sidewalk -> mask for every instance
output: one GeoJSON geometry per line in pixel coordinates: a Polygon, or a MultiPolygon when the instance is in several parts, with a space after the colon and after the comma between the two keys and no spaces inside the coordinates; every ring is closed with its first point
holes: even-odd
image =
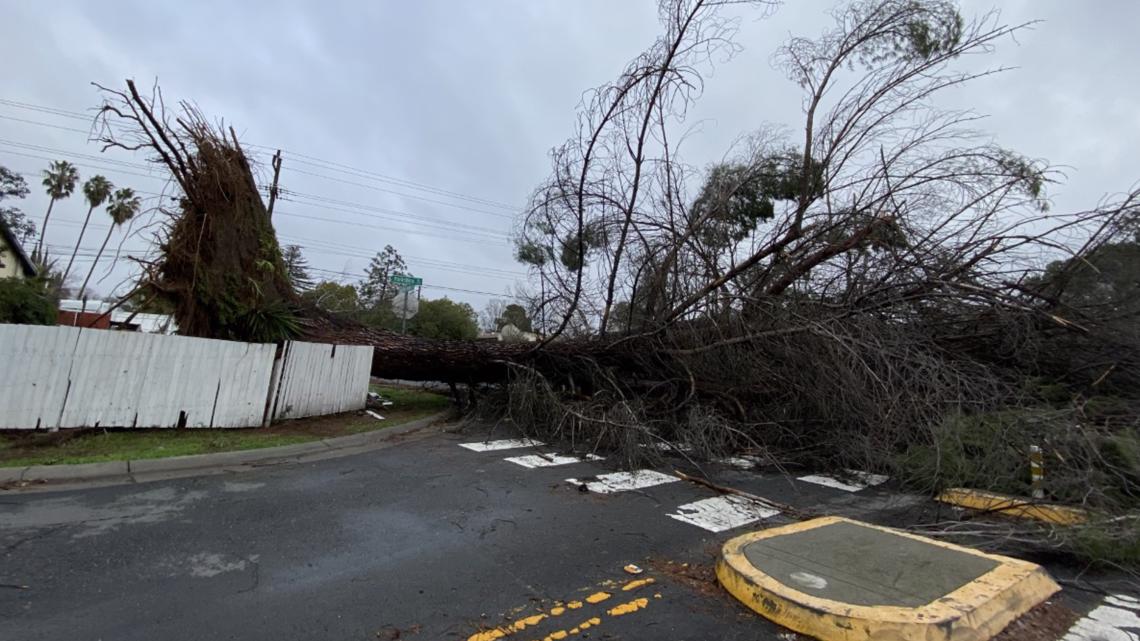
{"type": "Polygon", "coordinates": [[[404,440],[398,437],[413,435],[424,436],[439,431],[437,424],[448,412],[441,413],[393,427],[357,434],[285,446],[187,456],[66,465],[45,465],[0,468],[0,493],[18,491],[41,491],[69,489],[77,485],[100,486],[142,482],[211,474],[241,472],[272,465],[291,464],[341,457],[388,447],[404,440]]]}

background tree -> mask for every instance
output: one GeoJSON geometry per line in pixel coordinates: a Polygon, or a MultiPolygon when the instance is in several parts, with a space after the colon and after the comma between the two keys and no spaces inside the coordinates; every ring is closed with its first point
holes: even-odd
{"type": "Polygon", "coordinates": [[[66,281],[82,242],[93,211],[97,207],[102,206],[110,196],[114,188],[113,184],[102,175],[96,175],[86,181],[82,189],[89,208],[71,256],[63,274],[63,280],[66,281]]]}
{"type": "Polygon", "coordinates": [[[361,305],[366,309],[374,310],[378,308],[386,307],[396,293],[398,288],[392,285],[391,280],[392,276],[405,274],[407,269],[405,261],[395,248],[390,245],[386,245],[383,251],[376,254],[372,259],[365,273],[365,277],[359,284],[357,288],[361,305]]]}
{"type": "Polygon", "coordinates": [[[523,332],[532,332],[532,322],[528,316],[525,308],[521,305],[512,303],[506,306],[503,310],[496,327],[497,330],[508,324],[512,325],[519,330],[523,332]]]}
{"type": "Polygon", "coordinates": [[[306,259],[304,258],[301,247],[297,245],[286,245],[282,251],[282,259],[285,264],[288,277],[293,286],[299,293],[303,293],[313,287],[313,281],[309,271],[309,267],[306,259]]]}
{"type": "Polygon", "coordinates": [[[139,212],[141,205],[141,201],[131,188],[123,188],[115,191],[107,207],[107,212],[112,221],[104,240],[78,293],[78,298],[82,299],[91,278],[114,230],[132,219],[139,212]]]}
{"type": "Polygon", "coordinates": [[[474,310],[468,303],[456,303],[445,297],[437,300],[421,300],[417,315],[408,321],[409,333],[423,338],[466,340],[474,339],[478,334],[477,316],[474,310]]]}
{"type": "Polygon", "coordinates": [[[70,197],[74,191],[79,179],[79,174],[77,168],[69,162],[61,160],[52,162],[47,170],[44,170],[42,183],[49,198],[49,203],[41,229],[39,240],[34,251],[34,255],[42,260],[44,256],[44,246],[47,227],[54,204],[57,200],[70,197]]]}
{"type": "Polygon", "coordinates": [[[20,175],[0,165],[0,217],[21,243],[25,243],[36,235],[36,225],[25,216],[21,210],[15,207],[5,206],[1,202],[7,199],[21,199],[27,196],[29,192],[25,179],[20,175]]]}
{"type": "Polygon", "coordinates": [[[493,332],[498,330],[500,321],[508,302],[502,299],[489,299],[480,315],[480,325],[482,329],[489,332],[493,332]]]}
{"type": "Polygon", "coordinates": [[[337,314],[355,314],[359,309],[359,302],[356,288],[350,284],[342,284],[331,281],[322,281],[306,291],[302,295],[303,299],[314,304],[318,309],[337,314]]]}

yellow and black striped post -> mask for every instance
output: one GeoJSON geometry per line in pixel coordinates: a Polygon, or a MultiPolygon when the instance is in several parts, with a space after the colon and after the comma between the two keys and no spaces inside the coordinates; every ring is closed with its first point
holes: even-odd
{"type": "Polygon", "coordinates": [[[1030,463],[1031,481],[1032,497],[1035,499],[1044,499],[1043,481],[1044,477],[1043,454],[1042,449],[1037,445],[1031,445],[1029,450],[1030,454],[1030,463]]]}

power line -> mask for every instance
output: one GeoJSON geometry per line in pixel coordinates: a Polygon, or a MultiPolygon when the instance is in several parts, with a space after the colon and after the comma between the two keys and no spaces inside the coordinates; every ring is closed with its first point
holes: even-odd
{"type": "Polygon", "coordinates": [[[395,195],[425,202],[443,205],[478,213],[510,219],[515,219],[514,215],[490,211],[434,199],[417,196],[384,188],[316,173],[294,168],[286,167],[286,171],[302,174],[340,183],[395,195]]]}
{"type": "MultiPolygon", "coordinates": [[[[421,183],[393,177],[361,169],[357,169],[343,164],[319,159],[292,151],[282,150],[287,152],[293,162],[328,170],[336,171],[362,178],[392,184],[403,187],[467,201],[486,206],[498,207],[506,210],[517,211],[520,207],[435,187],[421,183]],[[320,162],[303,160],[309,158],[320,162]]],[[[275,150],[275,148],[247,143],[247,146],[269,150],[275,150]]]]}
{"type": "Polygon", "coordinates": [[[337,205],[365,211],[404,217],[414,220],[423,221],[434,224],[441,223],[446,223],[449,229],[456,227],[499,237],[508,237],[505,232],[491,228],[452,222],[431,217],[414,214],[402,211],[362,204],[319,195],[308,194],[289,190],[279,190],[285,195],[278,198],[295,202],[295,198],[314,201],[318,203],[337,205]]]}
{"type": "MultiPolygon", "coordinates": [[[[515,279],[527,276],[526,272],[513,271],[492,267],[446,261],[422,257],[404,255],[403,257],[412,264],[432,269],[439,269],[461,273],[479,273],[483,275],[507,279],[515,279]]],[[[343,244],[305,237],[278,234],[279,238],[292,244],[300,244],[303,249],[320,251],[324,253],[364,259],[372,258],[377,252],[369,248],[343,244]]],[[[82,226],[81,221],[57,217],[53,217],[50,223],[68,226],[82,226]]],[[[111,225],[98,222],[97,218],[86,226],[90,230],[107,230],[111,225]]],[[[151,192],[139,191],[140,194],[149,194],[153,197],[160,196],[151,192]]]]}
{"type": "MultiPolygon", "coordinates": [[[[418,269],[434,270],[438,270],[457,273],[470,274],[476,274],[486,278],[493,278],[507,280],[516,280],[518,277],[501,274],[478,272],[469,268],[450,267],[423,263],[408,258],[408,264],[418,269]]],[[[369,258],[372,256],[353,253],[349,253],[317,247],[305,246],[302,247],[311,253],[336,255],[359,258],[369,258]]]]}
{"type": "MultiPolygon", "coordinates": [[[[484,245],[491,240],[477,238],[465,238],[435,233],[418,229],[400,229],[389,226],[370,225],[362,223],[284,211],[276,208],[273,214],[283,216],[336,224],[348,225],[356,227],[381,230],[392,234],[419,235],[460,242],[476,243],[484,245]]],[[[174,199],[172,195],[158,193],[140,189],[135,189],[136,194],[147,195],[157,198],[174,199]]],[[[56,159],[47,157],[8,151],[7,153],[38,159],[50,161],[56,159]]],[[[76,162],[76,166],[89,167],[111,171],[118,171],[112,168],[102,167],[76,162]]],[[[368,214],[332,207],[324,208],[359,215],[368,216],[368,214]]],[[[19,171],[20,175],[31,178],[39,178],[40,174],[31,172],[19,171]]],[[[452,227],[441,225],[428,225],[433,228],[448,231],[454,231],[452,227]]],[[[131,175],[139,175],[131,172],[120,172],[131,175]]],[[[141,176],[143,177],[158,178],[153,176],[141,176]]]]}
{"type": "MultiPolygon", "coordinates": [[[[497,297],[510,298],[520,298],[511,295],[499,293],[437,285],[429,283],[425,283],[421,286],[428,289],[435,289],[449,291],[484,295],[497,297]]],[[[351,278],[356,275],[347,272],[323,269],[319,268],[311,268],[311,271],[320,272],[332,275],[342,276],[351,278]]]]}
{"type": "MultiPolygon", "coordinates": [[[[526,276],[528,272],[509,270],[498,268],[468,264],[414,256],[402,255],[406,259],[412,261],[434,263],[444,266],[493,272],[497,272],[505,275],[516,276],[526,276]]],[[[301,237],[293,237],[279,234],[280,238],[313,243],[339,249],[356,250],[365,253],[361,256],[370,258],[377,253],[375,249],[322,240],[308,239],[301,237]]]]}
{"type": "MultiPolygon", "coordinates": [[[[375,225],[351,221],[326,218],[275,209],[274,217],[281,216],[304,219],[368,229],[374,229],[392,233],[420,234],[448,240],[486,245],[491,239],[485,238],[465,238],[445,235],[418,230],[406,230],[394,229],[390,226],[375,225]]],[[[329,207],[328,209],[358,214],[359,212],[329,207]]],[[[432,225],[428,227],[447,230],[447,227],[432,225]]]]}
{"type": "Polygon", "coordinates": [[[157,166],[153,164],[140,163],[120,160],[78,152],[63,150],[56,148],[9,140],[0,138],[0,144],[7,146],[33,151],[68,154],[73,157],[107,164],[149,171],[157,166]]]}
{"type": "MultiPolygon", "coordinates": [[[[80,161],[73,157],[65,154],[58,154],[56,158],[26,153],[18,151],[7,150],[3,153],[23,157],[51,162],[59,159],[61,156],[70,160],[76,160],[72,164],[81,167],[103,171],[111,171],[128,175],[168,182],[171,178],[158,176],[151,174],[142,174],[135,172],[128,171],[118,167],[111,167],[84,161],[80,161]]],[[[40,176],[32,172],[19,172],[23,175],[40,176]]]]}
{"type": "MultiPolygon", "coordinates": [[[[505,240],[510,237],[507,233],[489,228],[454,222],[392,209],[371,206],[314,194],[284,190],[287,197],[283,200],[294,200],[288,196],[293,196],[314,201],[326,209],[383,220],[402,222],[401,218],[417,221],[421,225],[442,231],[454,231],[458,230],[492,237],[497,240],[505,240]],[[342,204],[356,209],[348,209],[329,205],[324,203],[342,204]]],[[[0,139],[0,146],[14,146],[18,148],[42,151],[73,160],[77,166],[105,171],[115,171],[123,174],[165,181],[169,181],[170,177],[132,172],[120,167],[110,167],[96,163],[114,163],[133,168],[137,167],[149,170],[152,166],[124,161],[120,161],[49,147],[0,139]]],[[[51,162],[54,158],[17,151],[8,150],[4,153],[51,162]]],[[[472,241],[446,236],[439,237],[455,240],[472,241]]]]}
{"type": "Polygon", "coordinates": [[[0,114],[0,119],[8,120],[46,127],[54,128],[60,130],[86,134],[88,135],[92,132],[89,130],[85,130],[69,127],[25,119],[0,114]]]}
{"type": "Polygon", "coordinates": [[[18,108],[56,115],[61,117],[91,121],[93,117],[92,115],[39,105],[0,98],[0,104],[18,108]]]}
{"type": "MultiPolygon", "coordinates": [[[[295,162],[323,169],[340,172],[360,178],[397,185],[403,187],[482,205],[518,212],[518,206],[445,189],[428,184],[400,178],[289,150],[282,150],[295,158],[295,162]]],[[[95,116],[91,114],[87,114],[7,99],[0,99],[0,105],[29,110],[61,117],[92,122],[95,116]]],[[[47,123],[26,120],[0,115],[0,117],[42,126],[90,134],[90,132],[47,123]]],[[[246,142],[246,146],[273,151],[280,148],[246,142]]],[[[472,209],[488,214],[513,218],[513,215],[472,209]]],[[[415,196],[400,194],[409,197],[416,198],[415,196]]],[[[440,203],[456,206],[450,203],[440,203]]]]}

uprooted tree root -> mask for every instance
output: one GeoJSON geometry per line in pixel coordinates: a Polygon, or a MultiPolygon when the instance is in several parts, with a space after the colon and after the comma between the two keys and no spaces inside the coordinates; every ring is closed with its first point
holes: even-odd
{"type": "Polygon", "coordinates": [[[125,91],[99,87],[107,98],[97,119],[104,148],[145,149],[170,172],[181,192],[173,208],[164,209],[168,221],[159,234],[160,259],[143,263],[145,274],[138,291],[144,296],[161,298],[172,305],[180,333],[193,336],[255,341],[273,341],[294,337],[301,331],[297,315],[300,301],[288,279],[268,209],[261,198],[250,163],[232,129],[210,124],[191,104],[181,102],[177,115],[169,115],[158,89],[149,97],[144,97],[130,80],[125,91]]]}

